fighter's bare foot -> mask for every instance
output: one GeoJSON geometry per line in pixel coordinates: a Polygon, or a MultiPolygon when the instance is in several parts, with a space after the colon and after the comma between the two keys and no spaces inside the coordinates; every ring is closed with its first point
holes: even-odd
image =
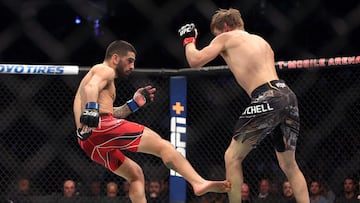
{"type": "Polygon", "coordinates": [[[207,181],[200,185],[196,186],[193,187],[193,188],[195,195],[200,196],[206,193],[211,192],[220,193],[224,193],[230,191],[231,187],[231,185],[229,181],[227,180],[223,180],[225,181],[207,181]]]}

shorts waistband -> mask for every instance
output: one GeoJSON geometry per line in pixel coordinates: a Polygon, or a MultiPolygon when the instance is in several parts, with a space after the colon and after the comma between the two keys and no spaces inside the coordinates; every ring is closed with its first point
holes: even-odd
{"type": "Polygon", "coordinates": [[[282,80],[273,80],[271,81],[270,81],[261,85],[254,90],[253,91],[251,94],[251,97],[258,97],[259,95],[260,94],[268,90],[278,90],[283,88],[287,88],[287,87],[286,83],[282,80]]]}
{"type": "Polygon", "coordinates": [[[100,115],[99,113],[100,117],[112,116],[112,113],[100,113],[100,115]]]}

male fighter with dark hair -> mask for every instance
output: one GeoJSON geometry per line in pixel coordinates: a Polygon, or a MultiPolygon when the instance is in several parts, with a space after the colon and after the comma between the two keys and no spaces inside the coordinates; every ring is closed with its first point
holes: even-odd
{"type": "Polygon", "coordinates": [[[141,152],[151,154],[161,158],[163,162],[167,167],[176,171],[180,174],[191,184],[196,195],[200,195],[210,192],[226,192],[230,189],[230,185],[228,181],[211,181],[203,179],[193,168],[189,162],[179,153],[169,141],[163,139],[154,131],[140,124],[125,120],[124,118],[149,102],[154,100],[155,88],[149,85],[138,89],[132,98],[124,105],[117,107],[112,107],[116,96],[114,78],[121,77],[127,78],[134,69],[134,64],[136,57],[136,50],[132,45],[124,41],[119,40],[111,43],[107,48],[105,58],[103,62],[92,67],[82,80],[80,84],[74,100],[73,110],[77,129],[78,142],[80,146],[92,160],[102,165],[114,173],[124,178],[130,182],[130,187],[129,196],[133,203],[146,203],[144,174],[140,166],[122,153],[123,149],[133,152],[141,152]]]}

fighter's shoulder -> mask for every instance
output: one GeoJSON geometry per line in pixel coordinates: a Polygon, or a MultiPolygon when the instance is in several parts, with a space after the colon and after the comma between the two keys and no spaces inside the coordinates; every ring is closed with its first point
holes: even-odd
{"type": "Polygon", "coordinates": [[[96,64],[91,67],[91,70],[96,70],[94,71],[100,70],[104,70],[111,69],[109,66],[103,63],[98,63],[100,64],[96,64]]]}
{"type": "Polygon", "coordinates": [[[103,63],[99,63],[101,64],[97,64],[93,66],[92,65],[91,71],[98,72],[113,72],[113,69],[109,66],[103,63]]]}
{"type": "Polygon", "coordinates": [[[249,35],[249,33],[245,31],[239,30],[235,30],[231,31],[222,33],[221,34],[216,36],[213,40],[214,41],[219,41],[224,42],[230,39],[234,40],[232,39],[236,38],[239,39],[244,38],[249,35]]]}
{"type": "Polygon", "coordinates": [[[94,74],[106,76],[109,76],[110,77],[115,74],[113,69],[107,65],[103,63],[99,63],[101,64],[97,64],[92,67],[90,71],[94,72],[92,73],[94,74]]]}

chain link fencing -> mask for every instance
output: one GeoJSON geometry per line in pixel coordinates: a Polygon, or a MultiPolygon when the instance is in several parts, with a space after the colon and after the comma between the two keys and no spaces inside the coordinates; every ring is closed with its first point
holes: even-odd
{"type": "MultiPolygon", "coordinates": [[[[31,186],[35,197],[60,198],[64,180],[73,178],[77,183],[77,196],[86,198],[89,194],[91,180],[100,180],[103,186],[106,182],[114,181],[120,184],[124,180],[89,159],[78,146],[74,134],[75,129],[72,111],[72,104],[76,89],[85,71],[76,76],[20,75],[0,74],[0,86],[1,92],[0,107],[0,185],[3,197],[8,197],[16,187],[16,180],[20,177],[28,177],[31,181],[31,186]]],[[[285,80],[298,96],[301,122],[296,158],[306,178],[321,178],[336,194],[342,190],[342,179],[349,174],[356,177],[360,174],[360,142],[358,137],[360,118],[360,70],[357,65],[352,67],[307,69],[279,71],[280,77],[285,80]]],[[[220,71],[190,72],[184,74],[187,78],[187,158],[203,177],[209,179],[225,179],[224,160],[224,153],[231,140],[232,131],[237,119],[249,101],[248,96],[236,83],[230,71],[220,71]]],[[[172,75],[161,70],[150,73],[137,70],[129,79],[116,81],[117,87],[117,98],[114,105],[120,105],[130,98],[137,88],[149,84],[158,88],[155,101],[131,115],[126,119],[146,125],[156,131],[165,139],[169,139],[170,132],[169,103],[169,79],[172,75]]],[[[279,184],[285,177],[278,166],[272,142],[267,138],[248,155],[243,164],[245,181],[249,183],[254,195],[257,191],[257,183],[264,175],[279,184]]],[[[125,153],[142,166],[147,180],[167,180],[169,172],[158,157],[140,153],[125,153]]],[[[195,202],[200,199],[194,196],[191,187],[188,187],[187,202],[195,202]]]]}

